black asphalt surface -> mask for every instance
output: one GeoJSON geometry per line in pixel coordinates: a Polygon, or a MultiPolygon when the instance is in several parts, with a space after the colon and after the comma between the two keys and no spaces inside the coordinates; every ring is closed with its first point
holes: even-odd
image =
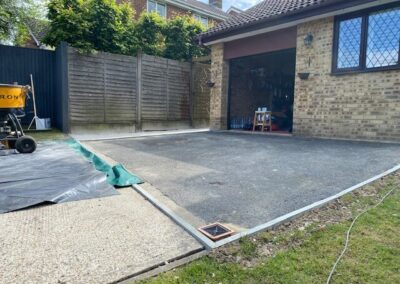
{"type": "Polygon", "coordinates": [[[123,164],[131,171],[158,188],[162,193],[187,210],[210,223],[216,221],[233,224],[248,228],[265,223],[275,218],[330,196],[392,168],[400,163],[400,145],[393,144],[285,137],[218,132],[198,133],[91,142],[90,145],[102,153],[123,164]]]}

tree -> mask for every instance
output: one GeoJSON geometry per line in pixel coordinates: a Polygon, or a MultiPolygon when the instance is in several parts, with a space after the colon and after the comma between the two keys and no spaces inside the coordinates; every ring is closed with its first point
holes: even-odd
{"type": "Polygon", "coordinates": [[[199,34],[205,30],[201,23],[197,21],[191,17],[187,16],[183,17],[177,17],[169,21],[164,30],[165,41],[165,45],[164,56],[171,59],[180,60],[189,60],[189,59],[207,54],[208,50],[205,48],[198,45],[195,41],[195,37],[199,34]]]}
{"type": "Polygon", "coordinates": [[[52,0],[48,6],[48,18],[50,21],[50,27],[49,31],[43,40],[45,44],[55,47],[62,41],[66,41],[74,47],[88,51],[93,49],[93,44],[89,41],[90,31],[90,20],[88,17],[88,2],[81,0],[52,0]]]}
{"type": "Polygon", "coordinates": [[[40,7],[34,0],[0,0],[0,41],[7,41],[11,42],[21,40],[22,38],[27,36],[27,29],[24,24],[24,20],[29,17],[43,18],[40,7]]]}
{"type": "Polygon", "coordinates": [[[137,42],[134,31],[134,12],[128,4],[116,4],[114,0],[52,0],[48,6],[48,17],[50,21],[50,30],[43,41],[50,46],[57,46],[61,41],[65,41],[75,47],[84,51],[96,50],[116,53],[129,54],[133,54],[137,48],[137,42]]]}
{"type": "Polygon", "coordinates": [[[209,51],[205,48],[198,46],[195,41],[195,37],[205,29],[201,23],[190,17],[179,17],[168,21],[156,13],[143,13],[136,22],[134,18],[134,12],[129,4],[116,4],[115,0],[51,0],[48,6],[48,17],[50,21],[50,30],[44,40],[45,44],[55,47],[62,41],[66,41],[72,46],[84,51],[96,50],[131,55],[135,54],[139,48],[146,54],[165,57],[178,60],[188,60],[194,57],[205,55],[209,51]]]}
{"type": "Polygon", "coordinates": [[[26,25],[22,23],[17,23],[15,26],[15,32],[12,41],[14,45],[19,46],[23,46],[28,40],[30,36],[29,31],[26,25]]]}
{"type": "Polygon", "coordinates": [[[162,55],[164,48],[164,37],[163,32],[166,25],[166,20],[156,13],[152,12],[153,13],[142,13],[136,25],[136,35],[139,41],[139,46],[142,51],[146,54],[151,55],[162,55]]]}
{"type": "Polygon", "coordinates": [[[89,40],[93,45],[94,49],[109,52],[128,53],[136,48],[135,46],[136,42],[134,39],[134,13],[131,7],[125,3],[120,5],[116,4],[115,0],[93,0],[88,2],[88,18],[90,26],[89,40]]]}

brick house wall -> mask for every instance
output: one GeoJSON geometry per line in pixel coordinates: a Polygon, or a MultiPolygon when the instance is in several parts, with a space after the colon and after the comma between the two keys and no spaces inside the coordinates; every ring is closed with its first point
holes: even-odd
{"type": "Polygon", "coordinates": [[[366,73],[335,75],[331,75],[334,17],[324,19],[306,23],[298,26],[297,37],[296,73],[301,72],[310,72],[310,79],[301,81],[296,75],[295,88],[294,115],[294,134],[305,136],[373,140],[400,141],[400,70],[370,72],[366,73]],[[310,32],[315,36],[311,47],[306,47],[303,42],[304,38],[310,32]]]}
{"type": "Polygon", "coordinates": [[[190,11],[186,10],[183,9],[178,7],[167,4],[167,19],[171,19],[177,17],[175,16],[180,16],[191,15],[190,11]]]}
{"type": "MultiPolygon", "coordinates": [[[[309,80],[300,80],[296,75],[295,84],[293,134],[302,136],[387,141],[400,141],[400,70],[382,71],[336,75],[331,74],[332,61],[334,17],[323,19],[302,24],[297,27],[296,68],[296,74],[300,72],[311,72],[309,80]],[[305,47],[303,38],[310,32],[314,35],[314,40],[311,47],[305,47]]],[[[227,129],[228,77],[229,61],[224,60],[224,44],[214,44],[212,48],[212,55],[211,76],[215,86],[211,89],[210,108],[210,121],[212,129],[227,129]]]]}
{"type": "Polygon", "coordinates": [[[224,60],[224,43],[212,45],[211,50],[211,80],[215,85],[211,88],[210,101],[210,128],[213,130],[223,130],[227,129],[228,101],[229,77],[229,62],[226,60],[224,60]]]}
{"type": "Polygon", "coordinates": [[[142,12],[147,10],[147,0],[116,0],[117,4],[119,4],[123,2],[129,2],[134,10],[135,10],[135,19],[138,19],[140,15],[142,12]]]}
{"type": "MultiPolygon", "coordinates": [[[[189,16],[193,14],[193,12],[188,10],[183,9],[179,7],[173,6],[171,4],[167,4],[167,19],[171,19],[176,17],[177,16],[189,16]]],[[[220,22],[221,22],[221,20],[217,20],[209,17],[209,16],[206,15],[202,15],[208,17],[209,28],[210,27],[211,27],[220,22]]]]}
{"type": "MultiPolygon", "coordinates": [[[[177,16],[181,16],[190,15],[193,13],[190,11],[170,4],[166,4],[167,6],[167,19],[171,19],[177,16]]],[[[135,19],[138,19],[142,13],[147,11],[147,0],[128,0],[131,4],[135,11],[135,19]]],[[[207,16],[209,20],[209,25],[210,27],[222,21],[214,19],[207,16]]],[[[117,4],[123,2],[123,0],[117,0],[117,4]]]]}

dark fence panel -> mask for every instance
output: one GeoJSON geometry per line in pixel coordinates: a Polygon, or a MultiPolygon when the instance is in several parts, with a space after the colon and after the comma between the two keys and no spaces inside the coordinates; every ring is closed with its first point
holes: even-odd
{"type": "MultiPolygon", "coordinates": [[[[55,115],[53,107],[54,103],[55,83],[54,85],[55,61],[55,52],[47,50],[24,48],[0,45],[0,83],[7,84],[12,84],[16,82],[21,85],[30,85],[30,75],[32,73],[35,87],[37,111],[40,118],[52,118],[52,124],[55,120],[55,115]]],[[[26,109],[27,116],[23,119],[23,123],[29,123],[33,116],[33,107],[32,100],[30,100],[26,109]]]]}

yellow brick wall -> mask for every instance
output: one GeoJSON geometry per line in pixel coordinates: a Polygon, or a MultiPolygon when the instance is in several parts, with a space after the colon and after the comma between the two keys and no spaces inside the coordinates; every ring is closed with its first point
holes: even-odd
{"type": "Polygon", "coordinates": [[[400,70],[363,73],[342,75],[332,75],[331,70],[334,18],[328,18],[298,25],[297,54],[296,72],[311,72],[309,80],[300,80],[296,75],[295,90],[294,115],[294,134],[306,136],[344,138],[370,140],[400,141],[400,70]],[[304,37],[310,32],[315,36],[311,47],[304,47],[304,37]]]}
{"type": "Polygon", "coordinates": [[[216,84],[211,88],[210,103],[210,128],[214,130],[223,130],[227,129],[227,121],[228,99],[229,63],[223,59],[224,47],[223,43],[212,45],[211,52],[211,81],[216,84]]]}

